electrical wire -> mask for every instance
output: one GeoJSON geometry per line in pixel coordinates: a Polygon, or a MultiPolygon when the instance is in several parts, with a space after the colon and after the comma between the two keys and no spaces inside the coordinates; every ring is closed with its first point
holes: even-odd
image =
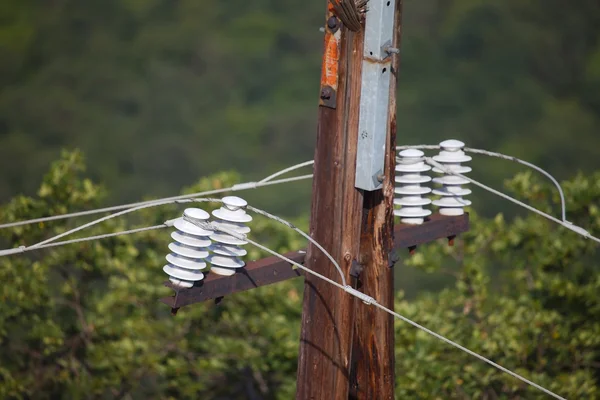
{"type": "MultiPolygon", "coordinates": [[[[273,179],[286,173],[315,164],[313,159],[305,162],[294,165],[279,171],[257,182],[250,182],[237,184],[227,188],[206,191],[189,194],[127,204],[59,215],[52,216],[0,224],[0,229],[14,227],[36,223],[40,223],[101,213],[116,211],[147,204],[164,201],[198,197],[224,193],[231,191],[237,191],[251,189],[269,185],[274,185],[312,178],[312,174],[289,178],[276,180],[273,179]]],[[[535,170],[544,175],[553,182],[559,193],[561,204],[561,210],[562,220],[566,222],[566,209],[564,193],[558,181],[549,173],[543,169],[533,164],[518,158],[500,153],[485,150],[465,147],[464,150],[471,153],[480,154],[504,159],[519,163],[535,170]]],[[[439,149],[441,145],[406,145],[402,146],[397,146],[395,150],[402,150],[411,148],[422,149],[439,149]]]]}
{"type": "MultiPolygon", "coordinates": [[[[566,203],[564,193],[560,184],[551,174],[540,167],[536,165],[516,157],[496,152],[493,152],[485,150],[465,147],[463,150],[470,153],[485,155],[515,162],[533,169],[546,176],[556,187],[559,193],[561,205],[561,217],[564,222],[568,222],[566,219],[566,203]]],[[[404,146],[397,146],[395,150],[403,150],[412,148],[419,149],[440,149],[440,145],[408,145],[404,146]]]]}
{"type": "Polygon", "coordinates": [[[481,188],[516,204],[548,219],[586,238],[600,243],[600,239],[591,235],[591,233],[584,229],[568,221],[563,221],[553,216],[535,208],[514,198],[462,174],[454,172],[452,170],[428,157],[423,158],[429,164],[439,169],[447,174],[457,176],[467,180],[477,186],[481,187],[481,188]]]}
{"type": "Polygon", "coordinates": [[[297,164],[279,171],[259,181],[258,183],[265,183],[279,176],[295,170],[301,168],[312,165],[314,164],[314,160],[310,160],[305,162],[297,164]]]}
{"type": "Polygon", "coordinates": [[[185,199],[206,196],[251,189],[267,186],[293,182],[312,178],[312,174],[275,180],[273,178],[296,169],[309,165],[309,161],[285,169],[269,176],[258,182],[249,182],[237,184],[230,187],[170,197],[153,200],[144,201],[108,207],[64,214],[13,222],[0,224],[0,229],[10,228],[20,226],[37,223],[41,223],[103,213],[117,211],[139,206],[163,201],[185,199]]]}
{"type": "Polygon", "coordinates": [[[361,300],[368,305],[372,305],[395,317],[452,346],[464,352],[533,387],[559,400],[566,400],[566,399],[536,383],[510,370],[467,348],[399,314],[377,302],[374,298],[363,293],[345,284],[342,285],[321,274],[318,273],[250,239],[245,235],[236,232],[221,226],[216,226],[209,222],[201,222],[186,218],[187,221],[205,230],[220,231],[230,235],[238,239],[243,240],[295,266],[300,269],[341,289],[353,296],[361,300]]]}
{"type": "MultiPolygon", "coordinates": [[[[224,200],[217,198],[195,198],[193,199],[187,199],[165,200],[164,201],[141,205],[106,216],[100,218],[75,228],[52,237],[30,246],[22,246],[12,249],[0,250],[0,256],[10,255],[43,248],[51,247],[58,244],[54,243],[59,239],[106,221],[136,211],[148,208],[165,205],[178,203],[209,202],[222,203],[224,200]]],[[[246,206],[249,210],[267,217],[276,221],[292,229],[300,234],[322,251],[332,263],[339,274],[343,285],[346,286],[346,280],[342,269],[332,256],[315,240],[298,228],[289,222],[265,211],[251,206],[246,206]]],[[[57,242],[63,244],[67,244],[87,240],[92,240],[94,237],[89,238],[75,239],[69,241],[57,242]]],[[[165,222],[161,227],[171,226],[173,220],[165,222]]],[[[110,236],[99,235],[98,239],[110,236]]],[[[147,228],[140,228],[140,231],[149,229],[147,228]]],[[[107,234],[105,235],[116,236],[115,234],[107,234]]],[[[126,230],[123,234],[130,233],[126,230]]]]}
{"type": "Polygon", "coordinates": [[[80,238],[54,242],[32,248],[23,246],[13,249],[4,250],[0,251],[0,256],[22,253],[33,250],[61,246],[83,242],[99,240],[119,236],[121,236],[138,233],[152,230],[156,230],[166,228],[172,226],[173,221],[166,221],[164,224],[122,231],[80,238]]]}
{"type": "Polygon", "coordinates": [[[555,393],[532,381],[527,379],[520,375],[500,365],[477,353],[429,329],[393,311],[374,301],[371,304],[380,309],[401,320],[446,343],[494,367],[503,372],[508,374],[517,379],[559,400],[566,400],[566,399],[555,393]]]}
{"type": "Polygon", "coordinates": [[[343,285],[346,286],[346,280],[343,272],[340,266],[330,254],[315,240],[303,231],[295,226],[289,222],[279,217],[269,213],[263,210],[248,205],[247,208],[252,211],[258,214],[265,216],[278,222],[292,229],[298,233],[305,238],[321,251],[332,263],[338,271],[343,285]]]}
{"type": "MultiPolygon", "coordinates": [[[[364,302],[365,304],[374,306],[405,322],[470,355],[477,358],[525,383],[558,399],[565,400],[564,398],[471,350],[393,311],[378,303],[374,298],[359,291],[346,284],[342,270],[328,252],[313,239],[290,223],[263,210],[248,206],[250,210],[273,219],[299,232],[323,252],[334,264],[340,275],[342,280],[341,284],[286,257],[250,239],[246,235],[235,232],[222,226],[216,226],[209,222],[200,222],[183,216],[189,222],[203,229],[220,231],[247,242],[268,253],[278,257],[294,266],[331,284],[341,289],[364,302]]],[[[24,246],[14,249],[0,251],[0,256],[19,253],[44,248],[100,239],[121,235],[168,227],[173,225],[174,220],[170,220],[161,225],[130,230],[58,242],[56,240],[85,228],[112,218],[145,208],[174,203],[205,202],[222,202],[222,199],[202,198],[182,199],[163,201],[159,203],[145,204],[107,216],[28,247],[24,246]]],[[[427,163],[432,161],[437,168],[445,169],[442,165],[430,159],[426,159],[427,163]]]]}

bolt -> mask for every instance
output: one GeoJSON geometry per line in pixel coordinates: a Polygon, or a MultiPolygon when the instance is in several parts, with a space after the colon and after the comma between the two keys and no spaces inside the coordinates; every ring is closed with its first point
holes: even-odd
{"type": "Polygon", "coordinates": [[[328,100],[331,98],[332,94],[332,89],[329,87],[325,87],[321,89],[321,91],[320,98],[324,100],[328,100]]]}
{"type": "Polygon", "coordinates": [[[327,20],[327,24],[328,28],[332,30],[336,28],[338,25],[338,21],[336,17],[334,15],[327,20]]]}
{"type": "Polygon", "coordinates": [[[450,246],[454,246],[454,241],[456,237],[456,235],[452,235],[447,238],[448,240],[448,245],[450,246]]]}
{"type": "Polygon", "coordinates": [[[385,51],[390,54],[399,54],[400,50],[399,48],[391,47],[392,46],[384,48],[385,51]]]}
{"type": "Polygon", "coordinates": [[[383,182],[385,178],[385,175],[381,174],[379,174],[378,176],[377,174],[377,179],[379,182],[383,182]]]}
{"type": "Polygon", "coordinates": [[[415,246],[411,246],[407,249],[409,250],[409,254],[410,256],[414,255],[417,248],[416,244],[415,246]]]}
{"type": "Polygon", "coordinates": [[[400,260],[400,256],[399,255],[396,251],[392,250],[388,255],[388,267],[394,267],[395,264],[400,260]]]}

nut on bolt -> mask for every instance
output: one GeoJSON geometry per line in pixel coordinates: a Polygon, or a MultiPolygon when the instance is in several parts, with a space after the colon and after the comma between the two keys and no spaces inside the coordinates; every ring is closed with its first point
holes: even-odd
{"type": "Polygon", "coordinates": [[[336,29],[338,26],[338,20],[334,15],[327,20],[327,27],[332,30],[336,29]]]}
{"type": "Polygon", "coordinates": [[[408,249],[409,251],[409,255],[411,256],[415,254],[417,247],[415,244],[414,246],[410,246],[408,249]]]}
{"type": "Polygon", "coordinates": [[[332,89],[329,87],[325,87],[321,89],[320,98],[324,100],[328,100],[331,98],[332,94],[332,89]]]}
{"type": "Polygon", "coordinates": [[[448,241],[448,245],[450,246],[454,246],[456,235],[452,235],[448,237],[447,236],[448,241]]]}

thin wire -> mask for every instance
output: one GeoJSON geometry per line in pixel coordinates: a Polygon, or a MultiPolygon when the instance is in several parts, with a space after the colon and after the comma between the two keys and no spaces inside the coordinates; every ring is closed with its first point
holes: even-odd
{"type": "MultiPolygon", "coordinates": [[[[136,211],[147,208],[177,203],[210,202],[222,203],[223,199],[213,198],[195,198],[193,199],[187,199],[165,200],[148,204],[145,204],[115,213],[95,220],[30,246],[22,246],[12,249],[0,250],[0,256],[11,255],[42,248],[51,247],[50,244],[57,241],[59,239],[95,225],[114,218],[136,211]]],[[[265,211],[251,206],[246,207],[252,211],[272,219],[296,231],[312,243],[325,254],[328,259],[332,262],[340,276],[342,282],[345,287],[346,280],[342,269],[332,256],[316,241],[304,232],[289,222],[265,211]]],[[[58,243],[68,244],[77,241],[82,241],[82,239],[75,239],[72,241],[64,241],[58,243]]],[[[172,223],[172,221],[168,221],[164,224],[172,223]]],[[[100,238],[104,237],[100,234],[100,238]]]]}
{"type": "Polygon", "coordinates": [[[487,363],[492,366],[545,393],[557,399],[566,400],[566,399],[551,391],[498,364],[479,354],[445,337],[391,310],[376,302],[371,303],[376,307],[411,325],[460,350],[487,363]]]}
{"type": "Polygon", "coordinates": [[[470,148],[464,148],[465,151],[477,154],[481,154],[485,155],[504,159],[518,163],[526,166],[533,169],[546,176],[550,180],[551,180],[556,187],[559,193],[561,204],[561,216],[563,221],[567,223],[566,216],[566,206],[565,197],[561,186],[557,180],[551,174],[540,167],[521,159],[511,156],[495,152],[491,152],[486,150],[470,148]]]}
{"type": "Polygon", "coordinates": [[[207,191],[152,200],[138,202],[96,209],[70,213],[7,223],[0,224],[0,229],[10,228],[24,225],[33,224],[78,217],[122,210],[129,208],[163,201],[184,199],[226,193],[232,191],[239,191],[243,190],[254,189],[265,186],[281,184],[312,178],[312,174],[276,180],[271,180],[274,174],[267,181],[253,182],[248,182],[234,185],[227,188],[211,190],[207,191]]]}
{"type": "MultiPolygon", "coordinates": [[[[59,239],[106,221],[132,212],[148,208],[180,202],[184,202],[186,199],[179,199],[175,200],[165,200],[158,202],[150,203],[141,205],[108,215],[67,231],[30,246],[28,248],[37,248],[43,246],[48,243],[54,242],[59,239]]],[[[207,202],[216,199],[200,198],[195,199],[196,202],[207,202]]]]}
{"type": "Polygon", "coordinates": [[[351,295],[361,300],[368,305],[372,305],[397,318],[454,347],[482,361],[543,392],[559,400],[566,400],[566,399],[510,370],[467,348],[409,319],[378,303],[374,298],[363,293],[355,289],[348,285],[342,285],[268,248],[258,243],[247,238],[247,236],[223,227],[214,225],[209,222],[201,222],[188,219],[188,221],[201,228],[206,230],[219,231],[226,233],[238,239],[243,240],[301,269],[306,272],[315,276],[345,291],[351,295]]]}
{"type": "Polygon", "coordinates": [[[0,256],[4,255],[22,253],[33,250],[61,246],[83,242],[99,240],[113,237],[133,234],[153,230],[165,228],[172,226],[172,222],[170,225],[168,220],[164,224],[122,231],[105,234],[74,239],[50,243],[33,248],[24,246],[14,249],[9,249],[10,253],[4,253],[4,251],[0,251],[0,256]]]}
{"type": "Polygon", "coordinates": [[[184,216],[185,220],[205,230],[216,231],[220,231],[240,240],[244,240],[258,248],[283,260],[301,269],[306,272],[315,276],[335,286],[344,290],[348,286],[345,284],[341,284],[288,258],[281,254],[259,243],[248,238],[247,235],[236,232],[221,225],[217,226],[210,222],[204,222],[188,218],[184,216]]]}
{"type": "Polygon", "coordinates": [[[600,243],[600,239],[593,236],[586,230],[568,221],[563,221],[555,217],[518,200],[499,191],[477,181],[469,177],[453,171],[452,170],[428,157],[423,158],[429,164],[439,169],[447,174],[457,176],[467,180],[472,183],[492,193],[540,215],[584,237],[600,243]]]}
{"type": "MultiPolygon", "coordinates": [[[[263,210],[248,206],[250,210],[273,219],[301,233],[327,255],[340,272],[343,284],[339,284],[333,280],[294,261],[250,239],[246,235],[235,232],[222,226],[216,226],[209,222],[201,222],[183,217],[188,221],[204,229],[221,231],[239,239],[244,240],[260,249],[273,255],[308,273],[317,277],[345,291],[351,295],[361,300],[368,305],[372,305],[409,324],[455,347],[532,386],[560,400],[566,400],[547,389],[496,363],[423,326],[393,311],[378,303],[374,298],[359,291],[346,284],[343,274],[328,252],[323,249],[319,244],[292,224],[263,210]]],[[[0,256],[44,248],[106,238],[114,236],[134,233],[172,226],[174,220],[170,220],[160,225],[76,239],[54,242],[58,238],[74,232],[66,232],[48,240],[29,247],[22,246],[17,249],[10,249],[11,253],[0,252],[0,256]]],[[[223,202],[219,199],[201,198],[203,199],[189,199],[171,200],[170,203],[203,202],[223,202]]],[[[113,217],[147,207],[159,206],[159,204],[145,204],[107,217],[113,217]]],[[[104,220],[109,219],[105,217],[98,220],[104,220]]],[[[160,204],[169,204],[165,201],[160,204]]]]}
{"type": "MultiPolygon", "coordinates": [[[[550,180],[551,180],[556,187],[559,193],[561,205],[561,213],[562,221],[567,222],[566,217],[566,203],[564,193],[560,184],[550,173],[532,163],[526,161],[509,155],[485,150],[465,147],[464,151],[476,154],[480,154],[512,161],[526,166],[533,169],[546,176],[550,180]]],[[[413,148],[422,149],[440,149],[440,145],[409,145],[405,146],[397,146],[396,149],[401,150],[413,148]]]]}
{"type": "Polygon", "coordinates": [[[337,270],[341,278],[342,283],[345,287],[347,283],[342,269],[340,266],[330,254],[330,253],[323,248],[319,243],[303,231],[291,223],[279,217],[269,213],[263,210],[248,205],[247,208],[252,211],[258,214],[265,216],[278,222],[292,229],[298,233],[314,245],[330,260],[337,270]]]}
{"type": "Polygon", "coordinates": [[[294,165],[277,172],[265,178],[258,182],[259,183],[264,183],[270,181],[276,177],[287,173],[295,170],[301,168],[312,165],[314,164],[314,160],[310,160],[305,162],[294,165]]]}

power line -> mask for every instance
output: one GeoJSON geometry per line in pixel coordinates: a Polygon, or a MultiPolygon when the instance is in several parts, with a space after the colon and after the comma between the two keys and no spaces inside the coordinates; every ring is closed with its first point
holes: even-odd
{"type": "Polygon", "coordinates": [[[216,226],[209,222],[201,222],[190,219],[185,219],[204,230],[220,231],[247,242],[301,269],[306,272],[315,276],[345,291],[351,295],[361,300],[368,305],[372,305],[397,318],[454,347],[468,354],[481,360],[503,372],[559,400],[566,400],[566,399],[536,383],[529,380],[505,367],[502,366],[475,352],[403,316],[389,309],[377,302],[374,298],[363,293],[345,284],[340,284],[323,275],[316,272],[250,239],[245,235],[220,226],[216,226]]]}
{"type": "Polygon", "coordinates": [[[63,246],[65,245],[83,242],[99,240],[114,237],[128,235],[152,230],[156,230],[171,227],[173,223],[172,219],[171,221],[166,221],[164,224],[122,231],[86,237],[62,241],[54,242],[34,247],[21,246],[17,248],[0,251],[0,256],[24,253],[29,251],[53,247],[63,246]]]}
{"type": "Polygon", "coordinates": [[[413,326],[462,351],[485,362],[501,371],[506,373],[539,390],[557,399],[566,400],[566,399],[540,385],[535,383],[512,371],[465,347],[409,319],[393,311],[374,301],[371,304],[394,316],[396,318],[408,323],[413,326]]]}
{"type": "MultiPolygon", "coordinates": [[[[566,205],[564,193],[560,184],[551,174],[540,167],[536,165],[516,157],[486,150],[473,148],[463,147],[464,151],[476,154],[480,154],[512,161],[526,166],[535,170],[544,175],[553,182],[559,193],[561,204],[561,214],[562,220],[566,222],[566,205]]],[[[396,149],[401,150],[413,148],[416,149],[440,149],[441,145],[407,145],[403,146],[397,146],[396,149]]]]}
{"type": "MultiPolygon", "coordinates": [[[[59,239],[72,234],[106,221],[139,210],[164,205],[179,203],[206,202],[222,202],[222,199],[214,198],[196,198],[192,199],[187,199],[165,200],[148,204],[144,204],[109,215],[90,222],[78,227],[62,233],[30,246],[22,246],[12,249],[0,250],[0,256],[3,256],[22,253],[33,250],[88,240],[99,239],[117,235],[120,233],[100,235],[92,237],[56,242],[59,239]]],[[[272,219],[294,230],[299,233],[323,252],[332,263],[338,272],[343,285],[346,286],[346,280],[342,269],[332,256],[316,241],[304,232],[289,222],[265,211],[251,206],[247,206],[248,209],[262,215],[272,219]]],[[[120,234],[127,234],[165,227],[172,226],[174,220],[169,220],[163,224],[152,227],[135,230],[121,232],[120,234]]],[[[194,223],[193,219],[188,221],[194,223]]]]}
{"type": "Polygon", "coordinates": [[[272,180],[274,178],[295,170],[301,168],[313,165],[314,164],[314,160],[310,160],[305,162],[294,165],[279,171],[265,178],[258,182],[259,183],[265,183],[272,180]]]}
{"type": "Polygon", "coordinates": [[[345,277],[341,268],[332,256],[315,240],[303,231],[287,221],[279,217],[269,213],[263,210],[248,205],[247,208],[252,211],[272,219],[282,224],[287,226],[295,231],[305,238],[321,251],[329,259],[339,272],[343,284],[345,287],[346,283],[345,277]]]}
{"type": "MultiPolygon", "coordinates": [[[[159,199],[126,204],[116,206],[52,216],[26,220],[9,223],[0,224],[0,229],[13,227],[31,224],[84,216],[107,212],[117,211],[129,208],[158,202],[206,196],[224,193],[231,191],[238,191],[252,189],[270,185],[274,185],[302,180],[312,178],[312,174],[309,174],[296,177],[274,180],[274,178],[297,169],[309,166],[314,164],[314,160],[310,160],[305,162],[294,165],[279,171],[257,182],[250,182],[237,184],[227,188],[213,190],[159,199]]],[[[524,165],[537,171],[544,175],[553,182],[559,193],[561,204],[561,211],[562,221],[566,222],[566,207],[564,193],[561,186],[555,178],[549,173],[543,169],[533,164],[519,158],[504,154],[485,150],[465,147],[464,150],[468,152],[490,156],[508,160],[524,165]]],[[[439,149],[440,145],[406,145],[402,146],[397,146],[395,150],[400,150],[412,148],[423,149],[439,149]]]]}
{"type": "Polygon", "coordinates": [[[303,163],[285,169],[274,174],[258,182],[249,182],[237,184],[227,188],[218,189],[201,192],[158,199],[138,202],[96,209],[44,217],[26,220],[0,224],[0,229],[10,228],[25,225],[60,220],[122,210],[143,205],[172,200],[186,199],[232,192],[258,188],[266,186],[275,185],[303,180],[312,178],[312,174],[275,180],[271,180],[274,177],[309,164],[303,163]]]}
{"type": "Polygon", "coordinates": [[[424,157],[425,161],[429,164],[443,171],[444,173],[457,176],[467,180],[472,183],[494,194],[512,202],[544,217],[584,237],[600,243],[600,239],[593,236],[588,231],[583,228],[573,224],[568,221],[563,221],[553,216],[535,208],[501,192],[460,173],[457,173],[428,157],[424,157]]]}
{"type": "MultiPolygon", "coordinates": [[[[221,226],[217,227],[209,222],[201,222],[186,218],[187,221],[205,229],[221,231],[239,239],[244,240],[261,249],[343,290],[367,304],[372,305],[409,324],[447,343],[532,386],[558,399],[565,400],[565,399],[543,387],[457,343],[381,305],[373,298],[347,285],[342,270],[329,253],[319,244],[292,224],[263,210],[248,206],[250,210],[273,219],[299,232],[318,247],[333,263],[340,274],[342,284],[336,282],[331,279],[308,268],[250,239],[245,235],[230,230],[221,226]]],[[[31,246],[22,246],[18,248],[0,251],[0,256],[21,253],[28,251],[86,241],[96,240],[121,235],[129,234],[172,226],[173,220],[166,221],[164,224],[148,227],[58,242],[56,240],[96,224],[140,209],[175,203],[202,202],[222,202],[222,199],[202,198],[194,199],[181,199],[157,202],[150,204],[145,204],[104,217],[31,246]]],[[[444,166],[430,159],[425,160],[440,169],[445,170],[444,166]]],[[[480,183],[470,180],[476,184],[480,183]]],[[[510,197],[499,193],[504,196],[510,197]]]]}

